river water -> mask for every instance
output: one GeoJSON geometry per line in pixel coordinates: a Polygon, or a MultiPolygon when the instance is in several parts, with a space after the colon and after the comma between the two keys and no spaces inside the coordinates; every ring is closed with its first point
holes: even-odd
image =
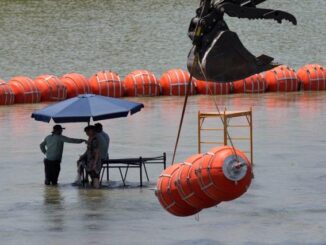
{"type": "MultiPolygon", "coordinates": [[[[254,146],[255,178],[249,191],[241,198],[201,212],[198,221],[194,217],[178,218],[169,214],[162,209],[154,195],[155,182],[160,172],[160,167],[149,167],[150,181],[144,188],[137,188],[137,171],[130,171],[128,178],[129,188],[105,188],[100,191],[73,187],[71,184],[75,176],[75,160],[85,149],[84,145],[66,144],[58,188],[44,187],[42,156],[37,146],[51,130],[52,125],[32,121],[29,114],[47,104],[19,105],[0,107],[0,153],[1,157],[0,198],[0,244],[210,244],[326,244],[326,173],[325,150],[326,92],[299,92],[297,93],[253,95],[233,95],[216,97],[218,104],[231,110],[254,108],[254,146]]],[[[49,1],[21,1],[5,0],[0,2],[0,78],[7,80],[14,75],[26,75],[32,77],[45,73],[60,75],[75,71],[89,76],[101,69],[113,69],[123,76],[134,69],[151,69],[159,76],[162,72],[171,68],[185,68],[185,59],[191,44],[185,34],[198,1],[125,1],[49,1]]],[[[295,14],[298,19],[298,26],[294,27],[288,23],[281,25],[271,21],[252,21],[228,19],[229,26],[238,32],[244,44],[256,54],[264,53],[272,55],[279,61],[296,68],[311,62],[326,65],[325,50],[325,0],[303,1],[288,1],[276,0],[263,4],[267,7],[283,9],[295,14]]],[[[103,121],[104,128],[111,134],[110,156],[114,158],[123,157],[156,156],[166,151],[170,162],[183,101],[183,98],[173,97],[132,99],[145,104],[145,109],[129,118],[103,121]]],[[[195,96],[190,98],[176,161],[183,160],[197,151],[197,112],[215,110],[212,98],[208,96],[195,96]]],[[[74,137],[83,137],[83,124],[67,124],[65,134],[74,137]]],[[[119,186],[119,176],[117,172],[112,172],[113,185],[119,186]]]]}

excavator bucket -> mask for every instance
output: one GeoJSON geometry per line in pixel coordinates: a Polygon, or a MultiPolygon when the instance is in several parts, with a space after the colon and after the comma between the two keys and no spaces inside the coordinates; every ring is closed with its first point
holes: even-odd
{"type": "Polygon", "coordinates": [[[189,70],[196,79],[218,82],[229,82],[243,79],[252,75],[258,73],[272,69],[278,65],[272,63],[273,59],[274,58],[264,55],[257,57],[253,55],[244,47],[236,33],[228,30],[220,31],[218,34],[209,45],[200,47],[193,47],[189,52],[187,65],[189,70]],[[195,55],[197,52],[198,58],[194,63],[195,55]]]}

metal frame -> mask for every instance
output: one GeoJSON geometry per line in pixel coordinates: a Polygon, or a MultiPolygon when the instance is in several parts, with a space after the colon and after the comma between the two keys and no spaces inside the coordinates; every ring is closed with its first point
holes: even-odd
{"type": "Polygon", "coordinates": [[[198,153],[201,153],[201,144],[224,145],[228,145],[229,137],[230,137],[232,141],[249,141],[250,147],[250,151],[242,151],[245,153],[250,153],[250,160],[253,165],[253,126],[252,113],[252,109],[245,111],[227,111],[225,107],[223,112],[217,113],[219,112],[204,112],[198,111],[198,153]],[[202,131],[223,131],[223,141],[202,141],[202,131]],[[249,128],[249,137],[236,137],[228,136],[228,128],[249,128]],[[220,124],[224,124],[220,127],[212,128],[203,128],[204,123],[207,118],[216,118],[219,117],[223,120],[219,120],[220,124]],[[236,118],[239,117],[245,117],[248,123],[248,124],[235,125],[231,125],[229,122],[232,118],[236,118]]]}

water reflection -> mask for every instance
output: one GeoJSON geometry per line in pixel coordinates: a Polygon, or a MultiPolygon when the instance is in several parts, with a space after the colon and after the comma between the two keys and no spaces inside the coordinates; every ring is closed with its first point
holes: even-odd
{"type": "Polygon", "coordinates": [[[64,229],[64,199],[61,193],[61,191],[59,187],[47,186],[44,187],[44,192],[43,197],[44,195],[43,211],[45,222],[43,222],[47,225],[47,229],[50,231],[63,231],[64,229]]]}

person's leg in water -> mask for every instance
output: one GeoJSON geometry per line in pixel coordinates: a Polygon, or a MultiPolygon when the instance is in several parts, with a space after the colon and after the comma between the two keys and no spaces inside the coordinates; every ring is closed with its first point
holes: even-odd
{"type": "Polygon", "coordinates": [[[50,185],[50,174],[49,163],[47,159],[44,159],[44,169],[45,177],[44,184],[46,185],[50,185]]]}
{"type": "Polygon", "coordinates": [[[53,164],[52,175],[53,173],[52,178],[52,185],[57,185],[58,181],[58,179],[61,167],[60,165],[60,161],[54,161],[53,164]]]}

